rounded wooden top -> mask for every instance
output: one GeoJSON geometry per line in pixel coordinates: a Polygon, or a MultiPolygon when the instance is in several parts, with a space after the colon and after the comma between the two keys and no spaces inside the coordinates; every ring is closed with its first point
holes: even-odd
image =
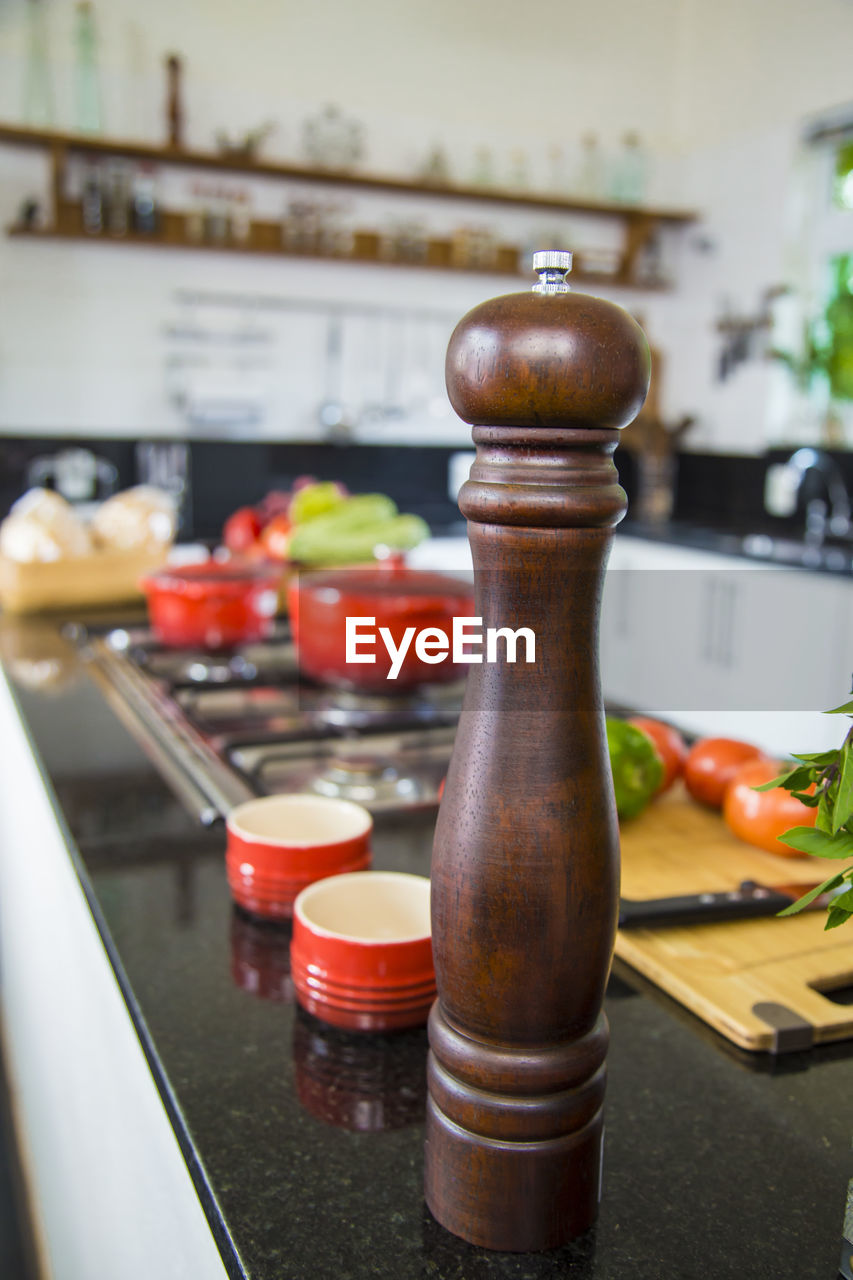
{"type": "Polygon", "coordinates": [[[459,322],[451,337],[446,358],[446,384],[455,413],[469,423],[486,426],[622,428],[632,421],[641,409],[649,387],[650,357],[647,341],[638,324],[624,309],[603,299],[573,291],[529,292],[502,295],[478,305],[459,322]]]}

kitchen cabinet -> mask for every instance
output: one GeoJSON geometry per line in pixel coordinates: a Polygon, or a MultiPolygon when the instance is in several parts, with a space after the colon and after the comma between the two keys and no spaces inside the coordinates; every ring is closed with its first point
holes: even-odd
{"type": "MultiPolygon", "coordinates": [[[[459,256],[459,247],[449,239],[427,239],[422,251],[383,251],[381,234],[373,227],[353,231],[352,244],[338,253],[319,237],[315,243],[295,249],[283,239],[281,222],[251,220],[240,239],[221,237],[215,242],[197,236],[188,213],[161,209],[157,234],[88,232],[83,227],[82,201],[68,199],[65,173],[70,156],[234,175],[280,183],[284,191],[317,186],[385,194],[394,198],[426,197],[459,204],[461,223],[470,223],[472,202],[482,207],[510,207],[535,213],[576,214],[616,223],[622,228],[622,245],[613,271],[586,270],[579,254],[572,277],[579,283],[652,289],[667,287],[671,283],[649,267],[646,252],[662,229],[688,226],[697,216],[688,210],[653,208],[601,201],[574,200],[551,194],[504,190],[490,187],[437,184],[357,171],[344,171],[256,159],[245,155],[196,151],[0,124],[0,145],[39,148],[50,157],[51,207],[46,226],[14,225],[8,229],[10,235],[23,238],[130,244],[152,248],[182,248],[306,257],[434,269],[477,271],[492,275],[528,276],[528,266],[517,244],[497,245],[491,257],[474,254],[459,256]]],[[[401,205],[401,216],[410,216],[406,203],[401,205]]]]}
{"type": "Polygon", "coordinates": [[[836,728],[820,714],[842,700],[850,685],[853,582],[851,577],[760,565],[747,559],[617,536],[607,575],[602,616],[601,659],[604,690],[607,700],[666,716],[694,732],[753,736],[761,722],[770,736],[765,747],[779,751],[807,750],[818,734],[819,747],[835,745],[836,728]]]}

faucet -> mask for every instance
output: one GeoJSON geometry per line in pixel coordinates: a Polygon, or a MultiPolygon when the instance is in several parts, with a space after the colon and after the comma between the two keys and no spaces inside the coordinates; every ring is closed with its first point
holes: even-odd
{"type": "Polygon", "coordinates": [[[795,504],[808,472],[814,471],[821,475],[824,481],[828,502],[818,497],[809,500],[806,507],[805,541],[807,545],[818,547],[823,545],[827,532],[834,537],[847,538],[851,532],[851,503],[840,468],[826,452],[809,447],[803,447],[796,450],[783,466],[791,478],[795,504]]]}

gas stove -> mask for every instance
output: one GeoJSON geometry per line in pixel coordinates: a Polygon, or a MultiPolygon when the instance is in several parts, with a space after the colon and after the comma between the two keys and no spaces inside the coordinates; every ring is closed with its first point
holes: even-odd
{"type": "Polygon", "coordinates": [[[192,813],[206,825],[222,819],[234,805],[256,796],[290,792],[305,792],[354,800],[376,814],[436,808],[440,783],[447,770],[465,683],[436,684],[388,695],[333,688],[301,678],[287,622],[279,621],[270,639],[218,654],[164,648],[148,630],[117,629],[87,640],[92,669],[107,698],[192,813]]]}

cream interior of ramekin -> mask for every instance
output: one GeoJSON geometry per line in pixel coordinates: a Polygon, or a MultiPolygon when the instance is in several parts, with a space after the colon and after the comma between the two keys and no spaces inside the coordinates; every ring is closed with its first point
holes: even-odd
{"type": "Polygon", "coordinates": [[[286,846],[308,847],[334,844],[358,838],[369,832],[372,826],[372,819],[368,811],[350,801],[309,795],[263,797],[249,801],[231,810],[227,820],[229,829],[244,840],[259,841],[286,846]]]}
{"type": "Polygon", "coordinates": [[[425,877],[395,872],[365,871],[339,875],[316,882],[300,893],[295,906],[296,913],[311,931],[322,936],[345,938],[368,943],[400,943],[430,937],[430,881],[425,877]]]}

